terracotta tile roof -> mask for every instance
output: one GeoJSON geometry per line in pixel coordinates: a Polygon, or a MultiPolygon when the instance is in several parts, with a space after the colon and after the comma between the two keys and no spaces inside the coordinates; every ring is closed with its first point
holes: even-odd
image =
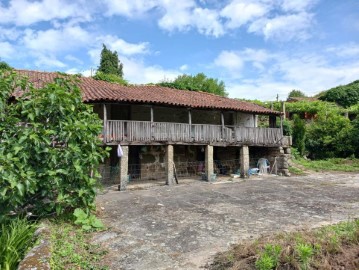
{"type": "MultiPolygon", "coordinates": [[[[79,85],[82,92],[84,102],[89,103],[112,102],[127,102],[177,106],[193,108],[215,109],[222,110],[230,110],[263,114],[280,115],[280,112],[274,111],[252,103],[229,98],[227,98],[204,92],[198,92],[186,90],[179,90],[160,86],[142,85],[124,86],[96,80],[86,77],[81,77],[79,85]]],[[[62,76],[58,73],[54,72],[44,72],[24,70],[16,70],[17,73],[29,77],[29,79],[36,87],[40,87],[47,83],[52,82],[57,77],[62,76]]],[[[18,92],[13,95],[18,97],[22,92],[18,92]]]]}

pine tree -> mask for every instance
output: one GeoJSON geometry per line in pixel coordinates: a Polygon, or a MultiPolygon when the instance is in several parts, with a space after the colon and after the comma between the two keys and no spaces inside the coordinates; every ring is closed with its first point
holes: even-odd
{"type": "Polygon", "coordinates": [[[101,52],[101,56],[100,65],[98,68],[98,72],[101,72],[105,74],[110,74],[120,76],[118,77],[123,78],[123,64],[119,61],[117,52],[116,51],[112,52],[111,50],[107,49],[106,45],[103,44],[103,48],[101,52]]]}

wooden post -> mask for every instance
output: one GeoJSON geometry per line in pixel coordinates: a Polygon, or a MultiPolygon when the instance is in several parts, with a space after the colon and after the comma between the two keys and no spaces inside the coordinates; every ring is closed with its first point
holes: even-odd
{"type": "Polygon", "coordinates": [[[281,135],[283,138],[283,115],[281,115],[280,118],[280,123],[281,135]]]}
{"type": "Polygon", "coordinates": [[[151,119],[152,120],[150,120],[152,124],[154,121],[154,110],[152,105],[151,104],[150,111],[151,117],[150,115],[151,119]]]}
{"type": "Polygon", "coordinates": [[[221,112],[221,119],[222,133],[222,139],[226,139],[223,137],[225,137],[224,130],[224,115],[222,110],[221,112]]]}
{"type": "Polygon", "coordinates": [[[188,121],[189,125],[192,125],[192,117],[191,110],[189,107],[188,112],[188,121]]]}
{"type": "Polygon", "coordinates": [[[285,101],[282,101],[281,104],[283,116],[283,119],[286,119],[286,110],[285,101]]]}
{"type": "Polygon", "coordinates": [[[107,105],[105,104],[103,104],[103,127],[104,127],[103,131],[104,143],[108,142],[107,141],[107,105]]]}

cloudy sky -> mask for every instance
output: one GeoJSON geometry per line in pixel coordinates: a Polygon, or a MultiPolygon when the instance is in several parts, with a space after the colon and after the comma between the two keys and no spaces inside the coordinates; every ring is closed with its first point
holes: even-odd
{"type": "Polygon", "coordinates": [[[88,74],[98,66],[100,53],[103,43],[113,50],[117,51],[124,66],[124,77],[132,83],[146,83],[172,79],[180,74],[196,74],[201,71],[207,75],[224,81],[230,97],[266,99],[274,100],[278,93],[280,99],[285,99],[292,89],[299,89],[309,95],[315,94],[322,90],[359,79],[359,0],[100,0],[96,1],[88,0],[0,0],[0,58],[15,68],[88,74]]]}

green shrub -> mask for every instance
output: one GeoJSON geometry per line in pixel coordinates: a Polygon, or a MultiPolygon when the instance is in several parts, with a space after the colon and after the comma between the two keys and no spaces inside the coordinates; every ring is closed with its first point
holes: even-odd
{"type": "Polygon", "coordinates": [[[0,228],[0,270],[10,270],[15,269],[25,254],[25,253],[32,244],[33,242],[34,233],[36,229],[36,225],[33,224],[24,219],[14,219],[14,220],[3,223],[0,228]]]}
{"type": "Polygon", "coordinates": [[[297,149],[301,156],[303,156],[305,151],[305,144],[306,132],[306,128],[305,121],[301,119],[300,119],[298,115],[295,115],[293,123],[293,131],[292,129],[293,137],[293,147],[297,148],[297,149]]]}
{"type": "Polygon", "coordinates": [[[93,111],[91,106],[84,104],[76,80],[62,75],[53,82],[46,85],[40,89],[36,89],[24,79],[20,78],[13,72],[0,72],[0,88],[2,89],[0,99],[0,116],[4,121],[0,121],[0,218],[8,215],[11,211],[20,216],[30,211],[37,216],[70,213],[76,208],[94,208],[94,203],[99,174],[97,170],[99,163],[107,155],[98,136],[102,131],[102,122],[93,111]],[[16,103],[8,104],[8,96],[19,87],[27,90],[22,97],[18,99],[16,103]]]}
{"type": "Polygon", "coordinates": [[[100,71],[97,71],[95,75],[94,77],[93,75],[93,79],[98,80],[106,81],[107,82],[114,83],[122,85],[128,85],[128,81],[117,75],[113,74],[107,74],[100,71]]]}
{"type": "Polygon", "coordinates": [[[318,159],[338,157],[347,157],[353,154],[355,150],[352,144],[352,125],[348,119],[334,112],[331,111],[319,113],[317,119],[307,127],[306,140],[306,147],[309,152],[311,158],[318,159]]]}

